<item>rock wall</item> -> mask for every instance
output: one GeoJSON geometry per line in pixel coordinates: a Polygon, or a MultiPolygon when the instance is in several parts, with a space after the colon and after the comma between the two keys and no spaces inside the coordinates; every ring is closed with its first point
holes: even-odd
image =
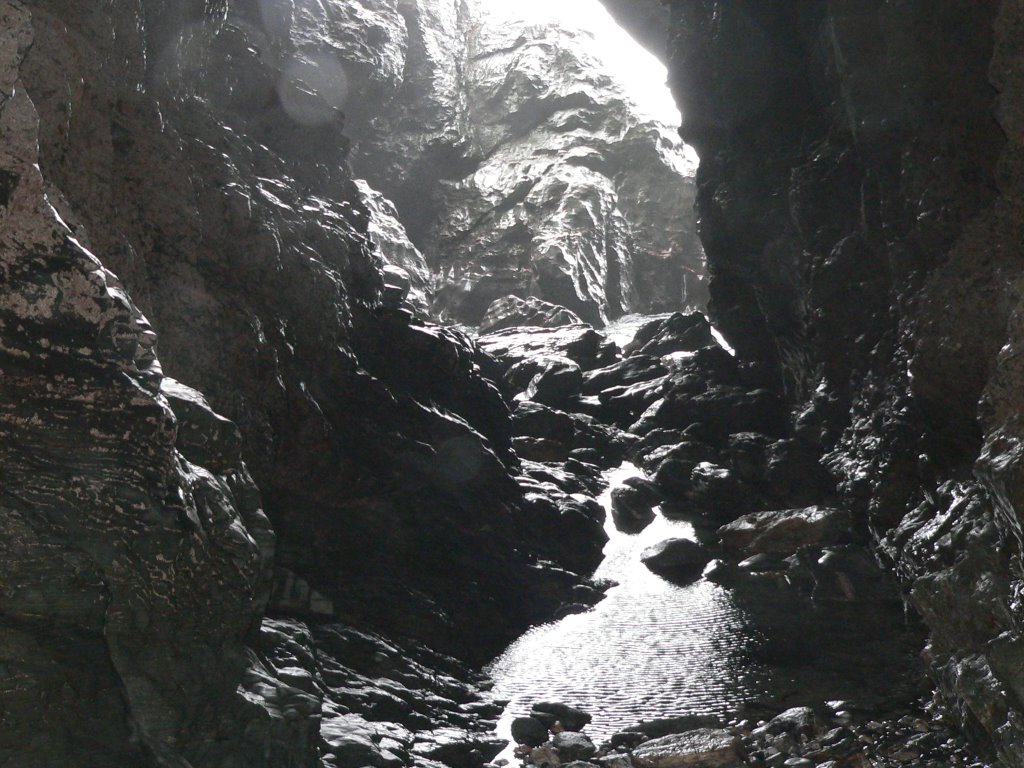
{"type": "MultiPolygon", "coordinates": [[[[395,221],[371,228],[368,211],[391,211],[348,172],[342,108],[355,81],[332,67],[331,13],[361,13],[358,4],[319,5],[147,0],[84,7],[68,0],[2,1],[0,9],[0,534],[6,552],[0,573],[0,762],[19,765],[310,766],[429,764],[476,749],[466,731],[488,731],[496,711],[472,692],[470,672],[442,652],[477,663],[568,599],[591,563],[549,544],[579,533],[539,483],[522,480],[506,403],[480,366],[494,365],[467,336],[417,319],[397,301],[384,304],[384,254],[416,264],[395,221]],[[404,653],[420,641],[435,650],[404,653]]],[[[387,72],[367,71],[368,87],[387,72]]]]}
{"type": "MultiPolygon", "coordinates": [[[[384,95],[363,102],[347,131],[354,139],[353,168],[395,202],[398,214],[437,277],[435,309],[441,316],[463,323],[478,324],[491,302],[510,294],[538,297],[564,306],[596,325],[627,312],[703,307],[705,299],[703,252],[695,234],[693,161],[673,129],[643,114],[616,83],[591,34],[556,23],[528,23],[510,11],[487,11],[480,3],[455,0],[410,0],[360,4],[380,20],[376,49],[364,44],[342,46],[341,59],[346,69],[404,73],[387,79],[384,95]]],[[[352,16],[349,28],[365,24],[360,16],[352,16]]],[[[359,38],[354,30],[344,40],[359,38]]]]}
{"type": "Polygon", "coordinates": [[[1021,189],[1022,11],[1019,3],[991,1],[826,2],[670,0],[672,84],[684,114],[683,136],[699,151],[698,204],[711,277],[711,309],[717,323],[742,356],[767,365],[797,411],[798,435],[819,444],[846,500],[871,527],[882,555],[903,578],[910,599],[933,631],[926,655],[948,703],[968,732],[1000,754],[1006,765],[1022,765],[1021,622],[1020,375],[1017,370],[1020,324],[1021,189]]]}

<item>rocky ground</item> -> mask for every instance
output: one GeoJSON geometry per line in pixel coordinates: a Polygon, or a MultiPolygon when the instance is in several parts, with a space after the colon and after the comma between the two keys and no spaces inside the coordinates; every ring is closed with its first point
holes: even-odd
{"type": "Polygon", "coordinates": [[[922,702],[902,713],[867,713],[848,711],[844,702],[831,702],[813,707],[790,708],[768,719],[746,719],[725,723],[708,720],[684,730],[681,722],[653,722],[615,734],[608,742],[596,744],[584,733],[588,715],[561,704],[539,704],[530,716],[518,719],[513,726],[521,742],[516,752],[525,765],[618,768],[739,768],[743,766],[774,768],[900,768],[988,768],[988,763],[977,758],[962,736],[939,714],[933,702],[922,702]],[[556,719],[554,711],[570,712],[577,715],[575,723],[556,719]]]}
{"type": "Polygon", "coordinates": [[[714,340],[708,321],[700,314],[660,316],[640,327],[632,341],[620,349],[561,307],[508,299],[492,305],[478,343],[497,359],[505,393],[513,403],[513,443],[518,453],[551,471],[593,476],[627,458],[644,471],[612,491],[611,511],[617,528],[634,534],[650,523],[657,512],[693,523],[698,540],[670,539],[643,552],[643,563],[658,575],[683,584],[705,577],[728,587],[772,638],[771,663],[783,665],[807,645],[830,644],[830,633],[860,634],[864,652],[846,662],[865,671],[859,701],[829,701],[829,671],[804,680],[787,696],[754,702],[731,722],[693,718],[648,723],[597,747],[579,733],[590,717],[558,704],[539,704],[532,716],[513,721],[513,734],[524,762],[539,766],[590,762],[605,766],[929,766],[982,765],[931,704],[924,708],[919,697],[927,688],[923,664],[909,666],[874,688],[868,679],[889,657],[914,656],[923,640],[919,631],[902,632],[905,605],[897,583],[873,556],[869,533],[839,501],[813,436],[815,425],[793,419],[783,401],[766,386],[759,367],[740,363],[714,340]]]}

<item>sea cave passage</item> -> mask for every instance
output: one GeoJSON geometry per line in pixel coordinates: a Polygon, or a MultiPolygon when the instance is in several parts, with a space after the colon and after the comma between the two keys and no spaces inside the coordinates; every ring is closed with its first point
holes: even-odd
{"type": "Polygon", "coordinates": [[[1020,250],[1013,151],[1016,48],[991,37],[1024,28],[993,16],[995,3],[808,3],[659,0],[151,0],[91,6],[70,0],[0,0],[0,768],[148,768],[836,768],[1024,766],[1017,595],[1018,347],[1014,266],[970,255],[989,237],[1002,257],[1020,250]],[[993,77],[1003,99],[992,117],[993,77]]]}

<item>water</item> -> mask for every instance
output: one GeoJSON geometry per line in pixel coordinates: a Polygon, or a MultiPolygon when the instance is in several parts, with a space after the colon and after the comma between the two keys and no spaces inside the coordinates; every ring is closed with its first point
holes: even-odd
{"type": "MultiPolygon", "coordinates": [[[[735,716],[737,712],[759,713],[832,700],[847,700],[851,707],[880,712],[913,700],[923,692],[918,654],[924,640],[918,627],[905,625],[900,604],[870,603],[819,606],[790,590],[732,591],[702,579],[688,586],[676,586],[652,574],[639,560],[643,548],[670,537],[695,538],[692,526],[660,516],[638,536],[617,532],[608,514],[605,526],[610,538],[596,576],[619,582],[593,610],[537,627],[524,634],[488,667],[497,697],[511,700],[498,726],[498,734],[509,739],[511,719],[528,713],[534,701],[554,700],[581,707],[595,717],[587,732],[597,742],[640,721],[690,715],[735,716]]],[[[610,487],[599,499],[607,511],[610,507],[610,489],[640,471],[628,463],[606,475],[610,487]]],[[[511,748],[501,756],[511,759],[511,748]]]]}
{"type": "MultiPolygon", "coordinates": [[[[652,574],[640,561],[641,550],[668,537],[695,538],[691,525],[659,517],[639,535],[626,535],[616,531],[608,515],[605,526],[611,539],[605,549],[605,559],[595,575],[620,582],[594,610],[534,628],[517,640],[488,670],[494,680],[496,694],[511,701],[499,726],[499,734],[508,736],[511,719],[528,712],[533,702],[547,699],[572,703],[595,715],[587,731],[595,741],[643,720],[690,714],[727,714],[763,687],[764,668],[750,660],[748,653],[759,641],[727,590],[703,579],[689,586],[676,586],[652,574]]],[[[628,464],[607,475],[612,487],[641,472],[628,464]]],[[[607,510],[610,503],[610,489],[599,499],[607,510]]]]}

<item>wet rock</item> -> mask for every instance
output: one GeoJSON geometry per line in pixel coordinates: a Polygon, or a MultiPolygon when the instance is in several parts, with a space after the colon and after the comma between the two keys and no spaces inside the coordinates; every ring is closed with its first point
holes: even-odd
{"type": "Polygon", "coordinates": [[[639,731],[621,731],[612,735],[609,741],[609,745],[612,749],[623,748],[631,750],[640,744],[649,739],[648,735],[639,731]]]}
{"type": "Polygon", "coordinates": [[[605,345],[605,338],[590,326],[578,324],[549,329],[543,328],[509,328],[482,335],[477,339],[482,348],[502,363],[506,370],[518,362],[546,357],[565,357],[578,364],[584,371],[600,366],[602,356],[614,352],[605,345]]]}
{"type": "Polygon", "coordinates": [[[613,489],[611,493],[611,512],[616,528],[624,533],[638,533],[653,521],[655,517],[654,508],[660,500],[657,496],[629,486],[621,486],[613,489]]]}
{"type": "Polygon", "coordinates": [[[827,548],[811,566],[814,583],[814,596],[815,600],[844,602],[857,601],[890,600],[895,597],[894,587],[889,578],[881,569],[875,559],[863,546],[849,546],[827,548]]]}
{"type": "Polygon", "coordinates": [[[778,735],[782,733],[787,733],[805,737],[813,735],[819,727],[819,722],[814,710],[808,707],[795,707],[786,710],[770,720],[764,727],[765,732],[772,735],[778,735]]]}
{"type": "Polygon", "coordinates": [[[407,302],[423,314],[428,313],[433,297],[432,279],[429,268],[422,254],[411,241],[393,203],[363,180],[355,180],[355,187],[369,213],[368,234],[371,242],[383,261],[384,298],[390,306],[397,307],[407,302]]]}
{"type": "Polygon", "coordinates": [[[582,389],[584,394],[597,395],[606,390],[616,387],[627,387],[636,384],[662,378],[670,373],[657,356],[631,355],[608,366],[590,371],[585,374],[582,389]]]}
{"type": "Polygon", "coordinates": [[[641,555],[641,560],[648,569],[668,580],[685,583],[699,578],[704,568],[711,558],[705,548],[695,542],[680,538],[672,538],[659,543],[645,549],[641,555]]]}
{"type": "Polygon", "coordinates": [[[555,768],[561,765],[561,759],[555,749],[550,745],[541,745],[529,751],[527,758],[527,763],[541,768],[555,768]]]}
{"type": "Polygon", "coordinates": [[[548,725],[534,717],[520,717],[514,719],[511,725],[512,738],[518,744],[535,747],[545,743],[548,739],[548,725]]]}
{"type": "Polygon", "coordinates": [[[845,543],[853,537],[853,522],[847,511],[838,509],[818,507],[800,509],[757,512],[746,515],[720,528],[718,534],[723,548],[732,555],[746,557],[758,553],[791,554],[804,547],[826,547],[845,543]]]}
{"type": "Polygon", "coordinates": [[[714,729],[698,729],[684,733],[667,736],[645,742],[633,751],[632,758],[635,765],[644,768],[717,768],[736,764],[740,758],[739,750],[740,744],[739,738],[730,731],[714,729]]]}
{"type": "Polygon", "coordinates": [[[695,312],[688,314],[676,313],[667,318],[650,322],[639,329],[632,341],[623,348],[623,354],[628,357],[636,355],[659,357],[678,352],[691,352],[716,344],[711,332],[711,325],[703,314],[695,312]]]}
{"type": "Polygon", "coordinates": [[[597,754],[597,748],[587,735],[571,730],[567,730],[556,734],[552,737],[552,745],[562,761],[567,762],[582,760],[586,760],[597,754]]]}
{"type": "Polygon", "coordinates": [[[592,721],[592,716],[587,712],[563,703],[555,702],[539,702],[534,704],[532,708],[534,712],[545,713],[555,716],[561,724],[567,731],[574,732],[580,731],[592,721]]]}
{"type": "Polygon", "coordinates": [[[538,296],[595,323],[628,311],[704,305],[702,253],[689,212],[695,192],[692,161],[671,127],[647,119],[625,97],[612,72],[605,71],[590,36],[553,24],[510,24],[499,7],[483,13],[471,5],[453,7],[422,1],[402,7],[409,33],[405,62],[406,83],[387,101],[377,101],[377,115],[348,127],[357,137],[355,168],[391,196],[410,221],[410,231],[443,278],[435,307],[446,316],[468,324],[479,322],[493,302],[510,294],[538,296]],[[538,81],[536,71],[552,75],[538,81]]]}
{"type": "Polygon", "coordinates": [[[699,394],[686,395],[671,387],[666,388],[666,395],[649,407],[628,430],[639,435],[645,435],[655,429],[685,428],[691,425],[700,424],[708,441],[721,445],[727,442],[729,435],[741,432],[757,432],[776,437],[785,437],[789,431],[787,410],[781,400],[775,395],[765,390],[748,391],[734,386],[720,385],[714,386],[699,394]]]}
{"type": "MultiPolygon", "coordinates": [[[[712,521],[721,522],[732,520],[758,506],[761,500],[756,488],[746,484],[726,468],[707,462],[702,462],[692,469],[683,497],[693,510],[712,521]]],[[[660,467],[658,472],[655,476],[656,482],[662,482],[664,473],[660,467]]]]}
{"type": "Polygon", "coordinates": [[[557,407],[563,406],[579,394],[582,386],[582,372],[579,365],[566,358],[544,358],[541,362],[541,370],[534,375],[525,391],[525,397],[535,402],[557,407]]]}
{"type": "Polygon", "coordinates": [[[485,315],[478,325],[479,333],[487,334],[508,328],[527,326],[551,328],[584,323],[580,317],[564,307],[553,304],[532,296],[525,298],[514,296],[507,296],[496,300],[489,306],[485,315]]]}

